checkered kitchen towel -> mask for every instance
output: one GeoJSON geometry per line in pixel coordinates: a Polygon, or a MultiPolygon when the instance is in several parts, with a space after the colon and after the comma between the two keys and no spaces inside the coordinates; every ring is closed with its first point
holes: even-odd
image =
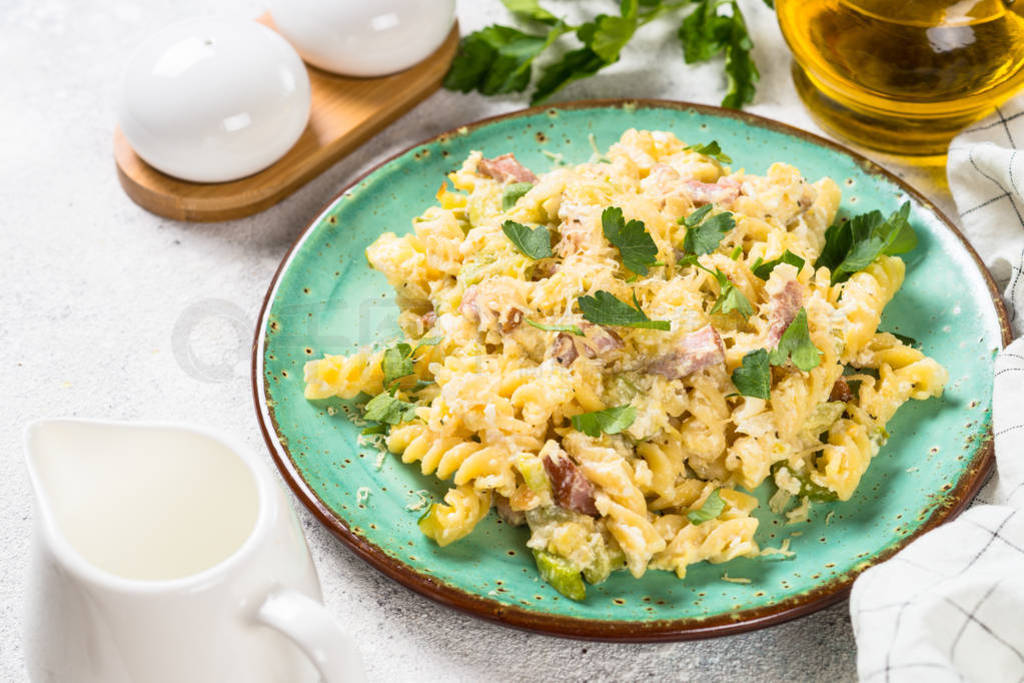
{"type": "MultiPolygon", "coordinates": [[[[865,572],[854,584],[850,607],[858,649],[858,671],[863,681],[1024,681],[1024,338],[1019,338],[998,356],[995,366],[993,413],[997,475],[990,504],[976,505],[955,520],[919,538],[890,560],[865,572]]],[[[949,182],[966,234],[996,278],[1005,298],[1016,336],[1024,330],[1024,100],[1020,98],[958,136],[951,145],[948,163],[949,182]]]]}

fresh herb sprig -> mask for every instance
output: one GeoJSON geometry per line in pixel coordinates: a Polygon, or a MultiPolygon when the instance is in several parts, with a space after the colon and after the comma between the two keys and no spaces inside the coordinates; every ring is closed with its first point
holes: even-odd
{"type": "Polygon", "coordinates": [[[600,14],[577,26],[570,25],[534,0],[501,0],[516,18],[531,25],[529,31],[510,26],[492,25],[464,37],[444,81],[445,88],[462,92],[479,91],[486,96],[522,92],[533,82],[533,61],[565,35],[574,33],[580,47],[565,52],[541,71],[531,98],[531,104],[540,103],[571,82],[591,76],[618,61],[622,51],[640,28],[664,15],[683,8],[692,7],[677,31],[686,63],[704,62],[724,54],[724,69],[727,79],[727,92],[722,102],[724,107],[739,108],[753,100],[759,73],[751,55],[753,45],[737,0],[620,0],[618,14],[600,14]]]}
{"type": "Polygon", "coordinates": [[[652,237],[647,231],[644,222],[634,219],[626,222],[621,209],[617,207],[607,207],[601,214],[603,233],[610,243],[618,248],[624,265],[629,270],[639,275],[647,275],[649,267],[655,265],[658,249],[652,237]]]}
{"type": "Polygon", "coordinates": [[[781,366],[791,361],[799,370],[808,371],[818,366],[820,362],[821,353],[810,338],[806,309],[802,307],[783,333],[776,348],[770,351],[763,349],[757,349],[744,355],[741,366],[733,371],[732,380],[739,394],[767,400],[770,396],[771,376],[771,365],[781,366]]]}
{"type": "Polygon", "coordinates": [[[826,243],[814,267],[828,267],[831,272],[831,285],[847,281],[853,274],[866,268],[879,256],[905,253],[915,248],[917,243],[917,236],[909,222],[910,205],[909,200],[887,218],[878,210],[856,216],[847,221],[834,224],[825,232],[826,243]]]}
{"type": "Polygon", "coordinates": [[[727,314],[733,311],[737,311],[746,319],[750,317],[754,311],[752,304],[742,291],[717,267],[713,270],[702,265],[694,254],[688,254],[678,261],[680,266],[692,265],[712,275],[716,280],[719,286],[719,295],[710,312],[727,314]]]}
{"type": "Polygon", "coordinates": [[[592,437],[598,437],[603,433],[612,435],[617,434],[628,428],[635,421],[637,413],[636,408],[629,404],[572,416],[571,421],[574,428],[592,437]]]}
{"type": "Polygon", "coordinates": [[[728,164],[732,164],[732,158],[724,153],[716,139],[711,142],[699,145],[691,145],[684,148],[684,151],[693,151],[699,154],[713,158],[721,163],[728,164]]]}
{"type": "Polygon", "coordinates": [[[767,281],[775,267],[784,263],[795,266],[799,271],[804,266],[805,260],[787,249],[780,257],[769,261],[764,261],[759,256],[751,268],[751,272],[757,277],[767,281]]]}
{"type": "Polygon", "coordinates": [[[699,509],[688,512],[687,517],[692,524],[697,525],[702,523],[719,517],[724,510],[725,506],[725,502],[721,497],[719,493],[720,489],[715,489],[709,495],[699,509]]]}
{"type": "Polygon", "coordinates": [[[602,290],[598,290],[591,296],[582,296],[577,299],[584,318],[590,322],[602,325],[654,329],[666,331],[671,330],[671,322],[664,320],[652,320],[643,312],[634,292],[633,297],[635,308],[617,298],[609,292],[602,290]]]}
{"type": "Polygon", "coordinates": [[[678,222],[687,228],[682,246],[682,250],[687,254],[704,255],[715,251],[719,246],[724,236],[734,228],[736,223],[732,213],[725,211],[709,216],[714,204],[706,204],[685,217],[681,217],[678,222]]]}
{"type": "Polygon", "coordinates": [[[511,220],[506,220],[502,226],[502,231],[522,254],[534,260],[552,257],[551,242],[549,229],[543,226],[532,228],[511,220]]]}

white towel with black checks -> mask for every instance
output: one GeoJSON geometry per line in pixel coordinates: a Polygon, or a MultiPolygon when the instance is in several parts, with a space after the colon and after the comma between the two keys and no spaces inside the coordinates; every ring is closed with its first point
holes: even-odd
{"type": "MultiPolygon", "coordinates": [[[[953,521],[921,537],[888,561],[865,572],[854,584],[850,607],[858,649],[858,671],[863,681],[1024,681],[1024,339],[1018,339],[996,358],[992,415],[998,478],[989,488],[991,504],[978,504],[953,521]]],[[[957,137],[951,145],[948,166],[950,187],[962,219],[962,227],[1003,290],[1016,336],[1024,332],[1024,155],[1018,147],[1024,147],[1024,100],[1017,100],[957,137]]]]}

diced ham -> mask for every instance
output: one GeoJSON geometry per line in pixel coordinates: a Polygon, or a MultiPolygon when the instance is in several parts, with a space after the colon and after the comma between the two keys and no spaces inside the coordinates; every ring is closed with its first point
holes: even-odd
{"type": "Polygon", "coordinates": [[[725,362],[725,349],[720,335],[710,324],[702,328],[683,337],[674,351],[654,359],[646,368],[649,373],[661,375],[671,380],[681,378],[701,370],[725,362]]]}
{"type": "Polygon", "coordinates": [[[740,185],[734,178],[721,178],[717,183],[706,183],[695,180],[686,180],[684,186],[692,202],[697,206],[712,203],[718,205],[728,205],[735,201],[740,193],[740,185]]]}
{"type": "Polygon", "coordinates": [[[595,490],[593,484],[585,477],[568,457],[559,457],[553,458],[546,454],[542,461],[546,472],[551,482],[554,501],[559,506],[579,513],[596,517],[598,513],[595,502],[595,490]]]}
{"type": "Polygon", "coordinates": [[[508,334],[520,325],[523,319],[523,312],[519,308],[511,307],[504,315],[500,323],[500,329],[503,334],[508,334]]]}
{"type": "Polygon", "coordinates": [[[766,343],[769,349],[776,347],[783,334],[795,318],[803,304],[802,286],[796,280],[789,280],[781,290],[771,296],[771,310],[769,318],[769,328],[766,343]]]}
{"type": "Polygon", "coordinates": [[[477,289],[474,284],[467,288],[463,294],[462,301],[459,309],[462,314],[469,320],[476,322],[480,320],[480,315],[479,310],[476,304],[476,299],[477,289]]]}
{"type": "Polygon", "coordinates": [[[565,257],[572,254],[584,251],[591,238],[591,231],[578,216],[572,216],[563,222],[559,227],[560,238],[553,250],[558,256],[565,257]]]}
{"type": "Polygon", "coordinates": [[[599,325],[589,323],[585,323],[580,326],[586,337],[587,344],[596,356],[601,356],[622,348],[623,344],[622,338],[612,330],[599,325]]]}
{"type": "Polygon", "coordinates": [[[509,499],[497,493],[494,497],[496,510],[500,518],[511,526],[522,526],[526,520],[525,513],[521,511],[512,509],[509,499]]]}
{"type": "Polygon", "coordinates": [[[483,158],[478,162],[477,171],[502,183],[515,182],[523,182],[536,183],[538,179],[530,170],[520,164],[510,152],[492,159],[483,158]]]}
{"type": "Polygon", "coordinates": [[[840,377],[835,383],[832,389],[828,401],[840,401],[844,403],[851,401],[854,397],[848,384],[844,378],[840,377]]]}
{"type": "Polygon", "coordinates": [[[579,354],[571,334],[560,333],[556,338],[551,350],[551,355],[560,366],[569,367],[578,358],[579,354]]]}

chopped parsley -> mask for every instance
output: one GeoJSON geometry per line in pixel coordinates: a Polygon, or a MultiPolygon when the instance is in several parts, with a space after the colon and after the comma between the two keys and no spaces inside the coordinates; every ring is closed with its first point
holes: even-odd
{"type": "Polygon", "coordinates": [[[772,365],[783,365],[790,359],[799,370],[808,371],[819,365],[821,353],[814,345],[810,338],[807,317],[806,308],[801,308],[793,320],[784,332],[776,349],[770,352],[770,360],[772,365]]]}
{"type": "Polygon", "coordinates": [[[910,202],[907,201],[887,218],[878,210],[856,216],[847,221],[834,224],[825,232],[826,243],[814,267],[828,267],[831,272],[831,284],[845,282],[851,275],[866,268],[881,255],[894,255],[910,251],[917,245],[917,236],[909,222],[910,202]]]}
{"type": "Polygon", "coordinates": [[[509,184],[504,188],[502,196],[502,210],[507,211],[514,207],[519,199],[529,191],[534,185],[528,182],[518,182],[509,184]]]}
{"type": "Polygon", "coordinates": [[[422,338],[415,347],[403,342],[397,344],[385,350],[381,363],[381,368],[384,375],[383,382],[385,389],[389,389],[399,379],[412,375],[414,371],[413,355],[422,347],[437,345],[443,337],[422,338]]]}
{"type": "Polygon", "coordinates": [[[719,268],[713,270],[701,265],[695,255],[686,255],[679,261],[680,265],[692,265],[714,276],[720,289],[718,298],[710,312],[726,314],[737,310],[745,319],[754,313],[753,307],[748,298],[743,293],[719,268]]]}
{"type": "Polygon", "coordinates": [[[692,151],[698,154],[713,158],[722,163],[727,164],[732,164],[732,158],[723,153],[717,141],[713,141],[709,143],[700,145],[691,145],[684,148],[685,151],[692,151]]]}
{"type": "Polygon", "coordinates": [[[642,221],[632,219],[626,223],[621,209],[617,207],[608,207],[602,212],[601,221],[604,235],[612,245],[618,248],[624,266],[631,271],[639,275],[647,275],[649,267],[657,263],[656,258],[658,251],[657,247],[642,221]]]}
{"type": "Polygon", "coordinates": [[[374,421],[394,425],[411,420],[415,417],[415,405],[398,399],[386,392],[382,392],[370,400],[364,408],[364,418],[369,421],[374,421]]]}
{"type": "Polygon", "coordinates": [[[721,497],[719,493],[719,489],[715,489],[705,500],[700,509],[687,512],[687,517],[692,524],[697,525],[716,518],[722,513],[725,507],[725,502],[721,497]]]}
{"type": "Polygon", "coordinates": [[[579,326],[570,324],[558,324],[548,325],[536,322],[527,318],[525,322],[535,328],[546,331],[566,332],[578,336],[584,336],[583,332],[579,326]]]}
{"type": "Polygon", "coordinates": [[[574,428],[592,437],[599,437],[601,433],[610,434],[617,434],[629,427],[636,420],[636,408],[629,404],[621,406],[613,407],[600,411],[585,413],[572,416],[571,420],[574,428]]]}
{"type": "Polygon", "coordinates": [[[678,222],[687,228],[682,247],[686,254],[703,255],[715,251],[718,247],[725,235],[735,227],[735,220],[730,212],[722,212],[712,216],[708,215],[712,209],[713,204],[706,204],[678,222]]]}
{"type": "Polygon", "coordinates": [[[783,263],[795,266],[799,271],[804,266],[805,260],[787,249],[780,257],[769,261],[764,261],[759,256],[751,268],[751,272],[757,277],[763,280],[767,280],[775,267],[783,263]]]}
{"type": "Polygon", "coordinates": [[[511,220],[506,220],[501,227],[503,232],[522,254],[534,260],[551,257],[552,253],[550,242],[550,234],[547,228],[542,226],[533,229],[511,220]]]}
{"type": "Polygon", "coordinates": [[[771,374],[768,351],[764,349],[757,349],[744,355],[741,367],[735,369],[732,374],[732,381],[741,395],[768,400],[770,396],[771,374]]]}
{"type": "Polygon", "coordinates": [[[671,329],[671,322],[662,320],[652,320],[642,311],[634,293],[633,298],[635,308],[617,298],[609,292],[602,290],[598,290],[591,296],[582,296],[577,299],[584,318],[588,321],[597,324],[603,325],[653,329],[667,331],[671,329]]]}

